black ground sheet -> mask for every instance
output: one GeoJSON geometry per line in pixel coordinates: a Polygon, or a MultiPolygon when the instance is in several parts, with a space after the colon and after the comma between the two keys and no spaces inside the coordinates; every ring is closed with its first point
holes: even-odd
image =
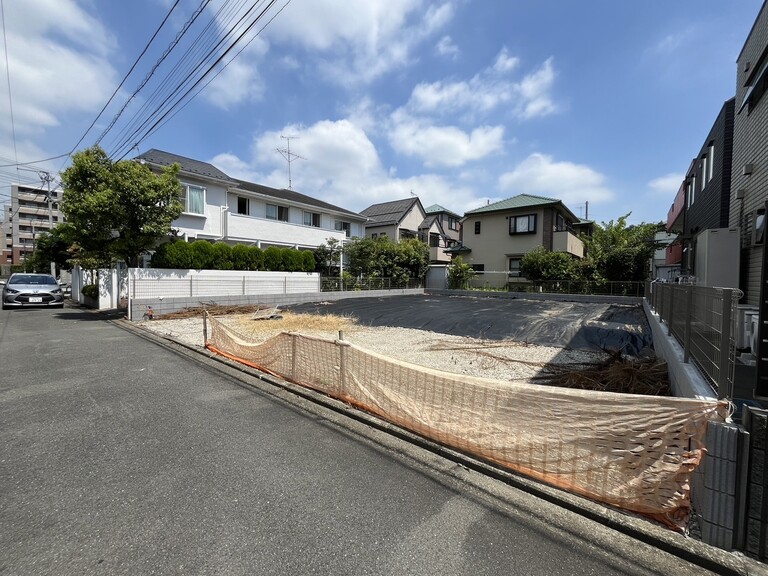
{"type": "Polygon", "coordinates": [[[362,325],[412,328],[453,335],[499,340],[507,338],[526,343],[581,349],[618,351],[634,356],[640,355],[652,344],[651,333],[642,306],[638,304],[604,304],[546,300],[419,295],[378,298],[353,298],[330,302],[303,304],[280,308],[303,313],[332,314],[355,317],[362,325]]]}

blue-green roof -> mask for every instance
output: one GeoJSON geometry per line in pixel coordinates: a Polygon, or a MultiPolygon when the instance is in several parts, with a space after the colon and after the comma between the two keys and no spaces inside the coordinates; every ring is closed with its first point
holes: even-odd
{"type": "Polygon", "coordinates": [[[478,213],[534,207],[559,203],[562,202],[557,199],[527,194],[519,194],[519,195],[472,210],[466,212],[464,216],[478,213]]]}
{"type": "Polygon", "coordinates": [[[461,217],[453,211],[447,209],[439,204],[434,204],[424,209],[426,214],[439,213],[441,212],[446,213],[452,216],[461,217]]]}

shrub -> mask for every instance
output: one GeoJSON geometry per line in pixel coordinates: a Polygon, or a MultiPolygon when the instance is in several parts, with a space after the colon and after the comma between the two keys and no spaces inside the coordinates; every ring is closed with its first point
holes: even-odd
{"type": "Polygon", "coordinates": [[[99,289],[98,285],[94,284],[90,284],[82,286],[81,292],[83,295],[92,299],[98,299],[99,295],[99,289]]]}
{"type": "Polygon", "coordinates": [[[469,264],[464,262],[461,256],[456,256],[448,267],[448,286],[452,289],[468,289],[470,279],[474,276],[475,272],[469,264]]]}

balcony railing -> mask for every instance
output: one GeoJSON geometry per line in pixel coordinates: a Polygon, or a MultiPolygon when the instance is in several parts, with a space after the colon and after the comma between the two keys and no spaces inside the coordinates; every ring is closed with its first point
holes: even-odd
{"type": "Polygon", "coordinates": [[[584,247],[582,242],[575,234],[568,230],[558,230],[553,232],[553,239],[552,250],[555,252],[565,252],[582,259],[584,253],[584,247]]]}

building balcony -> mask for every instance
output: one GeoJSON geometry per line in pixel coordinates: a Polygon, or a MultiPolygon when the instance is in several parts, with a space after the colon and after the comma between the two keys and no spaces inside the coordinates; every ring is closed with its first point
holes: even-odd
{"type": "Polygon", "coordinates": [[[685,188],[682,184],[676,195],[673,203],[668,212],[666,224],[666,231],[670,231],[683,232],[683,217],[685,209],[685,188]]]}
{"type": "Polygon", "coordinates": [[[555,252],[566,252],[578,258],[583,258],[584,254],[584,246],[581,240],[572,232],[565,230],[553,232],[552,251],[555,252]]]}
{"type": "Polygon", "coordinates": [[[683,247],[682,243],[677,243],[671,245],[666,248],[665,261],[665,265],[673,265],[682,263],[683,255],[683,247]]]}
{"type": "Polygon", "coordinates": [[[448,254],[445,254],[444,250],[447,248],[444,245],[439,247],[429,247],[429,257],[431,262],[441,262],[450,263],[452,257],[448,254]]]}
{"type": "Polygon", "coordinates": [[[346,232],[248,216],[228,213],[226,217],[224,236],[224,241],[262,245],[269,245],[313,249],[327,242],[330,237],[342,243],[347,240],[346,232]]]}

